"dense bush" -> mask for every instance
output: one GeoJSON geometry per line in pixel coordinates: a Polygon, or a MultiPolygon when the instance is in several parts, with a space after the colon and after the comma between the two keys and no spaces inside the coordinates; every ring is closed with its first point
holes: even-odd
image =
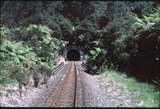
{"type": "MultiPolygon", "coordinates": [[[[21,42],[18,42],[6,40],[5,40],[2,45],[1,43],[0,60],[1,66],[1,71],[0,75],[1,79],[0,81],[5,83],[6,79],[11,79],[11,75],[17,75],[17,76],[21,74],[25,72],[23,71],[29,67],[33,67],[32,64],[36,64],[36,61],[38,61],[38,58],[37,58],[35,53],[31,50],[33,49],[25,45],[21,42]]],[[[17,77],[13,78],[16,79],[16,78],[17,77]]]]}
{"type": "Polygon", "coordinates": [[[108,67],[112,67],[112,68],[127,72],[139,78],[139,77],[144,80],[151,81],[154,79],[158,80],[159,76],[158,75],[159,68],[158,67],[159,56],[158,55],[159,45],[158,36],[160,32],[159,28],[160,24],[160,14],[159,9],[153,9],[155,10],[151,13],[146,15],[145,14],[143,19],[136,17],[138,16],[130,12],[129,16],[125,16],[120,18],[116,18],[111,22],[104,28],[98,32],[97,33],[98,37],[99,37],[95,45],[93,41],[92,43],[95,47],[100,48],[99,53],[94,47],[90,47],[91,51],[90,50],[87,57],[88,61],[88,64],[95,73],[97,69],[104,67],[102,66],[108,65],[108,67]],[[147,68],[144,67],[146,66],[147,68]]]}
{"type": "Polygon", "coordinates": [[[0,76],[0,83],[3,83],[8,81],[12,79],[22,78],[23,74],[27,71],[31,71],[31,69],[39,69],[35,67],[37,67],[43,62],[50,71],[52,68],[56,63],[60,47],[61,47],[61,42],[58,40],[54,38],[54,34],[47,26],[37,25],[31,25],[27,27],[18,27],[10,29],[4,26],[1,27],[1,41],[0,46],[1,44],[0,55],[0,60],[1,66],[0,64],[1,69],[0,76]]]}

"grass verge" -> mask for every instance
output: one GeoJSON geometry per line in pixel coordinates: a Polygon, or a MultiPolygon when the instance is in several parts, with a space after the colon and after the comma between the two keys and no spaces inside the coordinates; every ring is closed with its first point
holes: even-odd
{"type": "Polygon", "coordinates": [[[143,107],[160,107],[160,91],[156,90],[154,86],[146,83],[139,82],[134,78],[129,77],[124,73],[119,72],[114,70],[109,69],[105,69],[105,71],[101,74],[108,78],[112,80],[114,80],[118,82],[122,88],[125,93],[127,93],[131,92],[135,93],[136,96],[135,97],[136,101],[142,104],[143,107]]]}

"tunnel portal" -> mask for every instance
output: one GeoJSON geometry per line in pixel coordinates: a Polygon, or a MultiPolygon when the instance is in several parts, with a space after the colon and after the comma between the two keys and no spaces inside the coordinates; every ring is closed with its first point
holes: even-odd
{"type": "Polygon", "coordinates": [[[64,50],[64,54],[63,54],[66,61],[82,61],[83,59],[83,51],[81,49],[77,48],[65,48],[64,50]]]}
{"type": "Polygon", "coordinates": [[[67,56],[67,60],[70,61],[80,61],[80,55],[79,51],[75,49],[72,49],[68,51],[67,56]]]}

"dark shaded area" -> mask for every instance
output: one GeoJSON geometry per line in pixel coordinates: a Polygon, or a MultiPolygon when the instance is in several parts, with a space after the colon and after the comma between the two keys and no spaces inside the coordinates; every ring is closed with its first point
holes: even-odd
{"type": "Polygon", "coordinates": [[[75,21],[77,18],[81,20],[84,20],[86,16],[92,12],[93,12],[93,8],[91,4],[91,3],[87,1],[85,2],[77,1],[79,2],[69,1],[64,2],[66,1],[62,2],[64,3],[63,15],[67,18],[71,20],[71,21],[75,21]],[[91,6],[92,8],[90,8],[91,6]],[[87,7],[89,8],[86,8],[87,7]]]}
{"type": "Polygon", "coordinates": [[[156,25],[153,30],[151,29],[147,31],[141,31],[140,33],[139,40],[137,40],[138,49],[138,53],[133,53],[129,61],[129,67],[131,70],[132,75],[136,76],[137,77],[141,80],[145,81],[149,81],[152,82],[154,80],[160,80],[160,74],[159,76],[160,66],[159,68],[160,62],[159,63],[160,57],[160,49],[159,36],[160,32],[158,28],[159,28],[160,25],[156,25]]]}
{"type": "Polygon", "coordinates": [[[159,82],[160,84],[160,77],[159,73],[160,69],[160,56],[160,45],[159,41],[160,42],[159,38],[160,30],[159,31],[160,25],[158,24],[156,25],[155,25],[151,28],[149,30],[145,30],[143,29],[138,31],[138,38],[134,40],[134,46],[131,46],[126,49],[128,49],[127,51],[130,55],[129,59],[127,60],[115,60],[115,64],[119,67],[117,67],[119,71],[127,73],[130,76],[136,77],[137,80],[143,82],[153,83],[157,85],[160,89],[159,82]]]}
{"type": "Polygon", "coordinates": [[[107,17],[103,16],[101,17],[100,17],[98,22],[99,26],[101,29],[107,25],[109,21],[109,19],[107,17]]]}
{"type": "Polygon", "coordinates": [[[67,60],[70,61],[80,61],[80,52],[79,51],[75,49],[72,49],[68,51],[67,56],[67,60]]]}

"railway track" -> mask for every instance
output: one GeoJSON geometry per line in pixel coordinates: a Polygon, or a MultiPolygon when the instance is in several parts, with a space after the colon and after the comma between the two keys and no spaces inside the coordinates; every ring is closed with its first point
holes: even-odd
{"type": "Polygon", "coordinates": [[[44,101],[46,102],[40,104],[40,106],[49,107],[82,107],[84,105],[83,98],[82,87],[80,73],[80,63],[82,62],[78,62],[70,61],[72,62],[67,62],[66,65],[61,66],[57,71],[55,76],[58,75],[57,78],[57,82],[53,89],[50,89],[50,90],[44,101]]]}

